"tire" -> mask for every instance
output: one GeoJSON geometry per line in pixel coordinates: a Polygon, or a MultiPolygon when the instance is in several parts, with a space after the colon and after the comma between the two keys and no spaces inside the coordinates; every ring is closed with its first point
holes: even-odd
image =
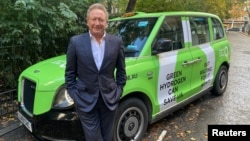
{"type": "Polygon", "coordinates": [[[115,126],[113,127],[115,127],[114,131],[115,131],[114,137],[114,141],[141,141],[146,130],[148,126],[148,112],[146,107],[144,103],[140,100],[136,98],[131,98],[124,101],[119,105],[116,117],[115,126]]]}
{"type": "Polygon", "coordinates": [[[216,76],[213,87],[212,92],[212,94],[220,96],[221,94],[222,96],[225,91],[227,87],[228,81],[228,68],[225,66],[221,66],[216,76]]]}

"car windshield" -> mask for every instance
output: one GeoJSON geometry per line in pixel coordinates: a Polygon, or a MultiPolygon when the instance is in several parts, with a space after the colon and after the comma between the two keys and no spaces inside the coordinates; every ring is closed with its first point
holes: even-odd
{"type": "Polygon", "coordinates": [[[152,29],[157,19],[155,18],[142,18],[140,19],[130,19],[122,20],[110,21],[109,24],[107,31],[120,37],[123,41],[125,49],[125,56],[128,57],[138,57],[152,29]]]}

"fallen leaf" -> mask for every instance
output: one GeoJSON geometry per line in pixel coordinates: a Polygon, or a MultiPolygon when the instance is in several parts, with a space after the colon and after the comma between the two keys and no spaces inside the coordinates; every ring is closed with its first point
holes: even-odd
{"type": "Polygon", "coordinates": [[[192,121],[195,119],[192,117],[187,120],[192,121]]]}
{"type": "Polygon", "coordinates": [[[192,137],[189,139],[192,141],[196,141],[196,139],[192,137]]]}

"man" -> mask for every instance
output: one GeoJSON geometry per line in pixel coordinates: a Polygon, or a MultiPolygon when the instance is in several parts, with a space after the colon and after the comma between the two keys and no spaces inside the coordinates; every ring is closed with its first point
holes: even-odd
{"type": "Polygon", "coordinates": [[[108,15],[107,11],[103,5],[97,3],[90,6],[87,12],[87,23],[89,32],[74,36],[70,40],[67,52],[67,58],[65,76],[66,83],[68,92],[74,101],[76,110],[77,112],[83,128],[86,141],[112,141],[114,131],[113,126],[115,115],[118,105],[119,100],[126,82],[125,59],[122,40],[116,36],[106,33],[106,29],[108,25],[108,15]]]}

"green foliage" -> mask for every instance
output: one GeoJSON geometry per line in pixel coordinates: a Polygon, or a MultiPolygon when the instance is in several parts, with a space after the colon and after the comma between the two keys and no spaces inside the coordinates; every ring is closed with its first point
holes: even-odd
{"type": "MultiPolygon", "coordinates": [[[[111,12],[111,4],[114,9],[118,10],[118,13],[112,14],[110,12],[110,18],[118,16],[124,13],[129,0],[59,0],[0,0],[0,76],[0,92],[4,82],[5,87],[15,87],[16,85],[17,78],[22,70],[35,63],[48,58],[65,53],[67,48],[68,43],[70,36],[84,32],[87,30],[85,19],[86,15],[86,11],[90,4],[96,2],[101,2],[105,4],[111,12]]],[[[231,9],[233,0],[157,0],[137,0],[135,11],[151,12],[174,11],[201,11],[213,13],[219,15],[222,19],[230,16],[227,10],[231,9]]],[[[243,2],[245,0],[237,0],[243,2]]]]}
{"type": "Polygon", "coordinates": [[[22,70],[31,65],[42,60],[65,53],[67,48],[68,43],[70,36],[86,31],[85,14],[89,4],[87,0],[75,0],[71,1],[65,0],[5,0],[0,2],[0,57],[1,61],[0,70],[0,90],[3,86],[3,82],[6,87],[10,86],[12,88],[16,86],[17,78],[22,70]]]}
{"type": "Polygon", "coordinates": [[[230,6],[231,8],[231,1],[227,0],[182,0],[137,0],[136,9],[136,11],[151,12],[155,12],[174,11],[194,11],[207,12],[212,13],[217,15],[222,19],[223,19],[228,16],[228,11],[230,6]]]}

